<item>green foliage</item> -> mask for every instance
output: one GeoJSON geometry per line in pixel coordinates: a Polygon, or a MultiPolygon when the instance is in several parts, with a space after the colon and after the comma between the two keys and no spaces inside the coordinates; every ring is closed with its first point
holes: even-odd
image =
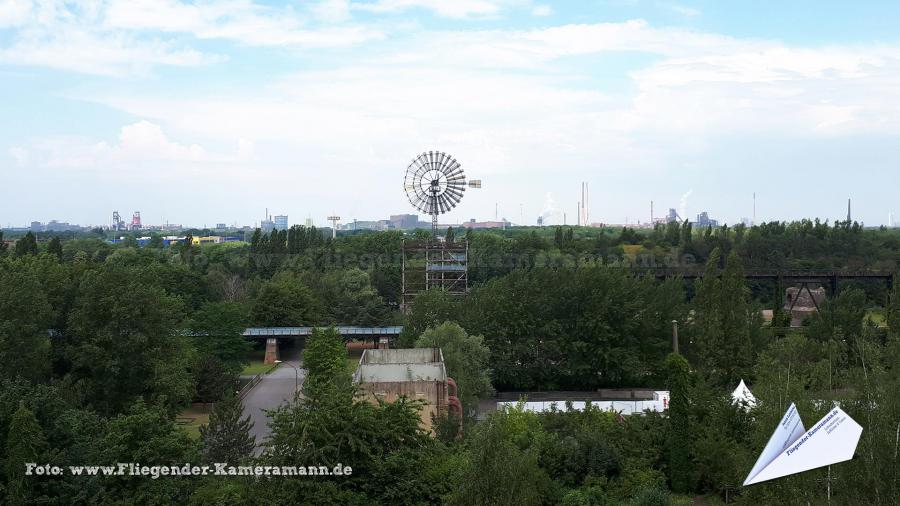
{"type": "Polygon", "coordinates": [[[47,293],[48,286],[44,285],[38,272],[25,265],[26,259],[0,261],[0,284],[3,288],[0,292],[0,365],[0,378],[10,378],[18,376],[34,380],[44,379],[48,376],[50,367],[50,346],[47,330],[53,326],[54,314],[47,293]]]}
{"type": "Polygon", "coordinates": [[[331,384],[277,410],[273,415],[271,424],[273,431],[263,462],[269,465],[324,465],[330,468],[339,464],[353,466],[353,475],[335,478],[288,480],[281,479],[261,480],[254,490],[255,502],[287,504],[301,498],[303,504],[360,504],[369,503],[416,504],[436,502],[438,498],[434,489],[442,487],[438,481],[424,478],[430,474],[423,472],[433,466],[434,441],[419,426],[418,403],[403,399],[390,404],[375,404],[361,400],[354,400],[354,388],[349,385],[331,384]]]}
{"type": "MultiPolygon", "coordinates": [[[[769,340],[760,331],[757,302],[779,304],[772,287],[744,283],[740,269],[892,270],[900,260],[900,234],[890,230],[868,230],[851,223],[796,222],[697,230],[679,222],[644,230],[571,227],[468,232],[470,296],[457,298],[433,289],[414,298],[399,345],[439,345],[462,397],[487,392],[486,366],[500,389],[585,390],[609,386],[671,388],[670,411],[621,418],[594,408],[536,414],[516,409],[470,425],[458,439],[455,419],[439,418],[437,439],[419,429],[418,403],[375,404],[359,399],[345,369],[343,342],[330,331],[318,331],[305,356],[312,370],[301,398],[274,415],[274,439],[260,465],[340,463],[354,467],[353,477],[294,480],[208,477],[198,479],[74,477],[20,480],[11,458],[38,447],[37,459],[62,465],[137,461],[147,465],[212,460],[172,422],[190,399],[215,400],[233,391],[236,371],[247,356],[241,329],[248,325],[389,325],[399,320],[401,231],[344,234],[335,240],[310,227],[253,236],[249,244],[133,248],[104,242],[104,234],[25,234],[0,262],[0,426],[4,449],[0,475],[0,502],[75,504],[432,504],[437,503],[658,504],[666,500],[665,484],[688,495],[704,494],[745,504],[824,504],[826,468],[747,488],[738,487],[790,401],[796,402],[807,424],[820,417],[835,399],[865,428],[855,458],[832,468],[833,504],[891,505],[900,494],[900,466],[895,466],[897,423],[900,418],[900,287],[888,293],[876,282],[845,283],[806,327],[769,340]],[[681,254],[708,264],[711,275],[696,284],[636,277],[633,266],[655,266],[681,254]],[[741,377],[750,381],[759,405],[748,413],[733,405],[727,395],[741,377]],[[675,357],[666,363],[672,319],[683,323],[682,348],[697,372],[675,357]],[[884,301],[885,328],[875,328],[862,317],[884,301]]],[[[240,408],[225,400],[204,431],[208,449],[240,459],[249,451],[240,408]]]]}
{"type": "Polygon", "coordinates": [[[274,327],[306,326],[314,324],[320,321],[322,313],[319,301],[315,299],[310,289],[294,276],[285,273],[264,284],[260,290],[250,310],[250,320],[255,326],[274,327]]]}
{"type": "Polygon", "coordinates": [[[483,336],[468,335],[464,329],[454,322],[446,322],[438,326],[427,330],[415,341],[415,348],[441,348],[447,373],[455,380],[458,388],[458,397],[469,415],[476,406],[479,399],[485,398],[493,394],[493,387],[491,386],[489,364],[490,351],[484,344],[483,336]]]}
{"type": "Polygon", "coordinates": [[[370,326],[379,326],[389,322],[388,306],[372,285],[369,273],[359,268],[350,268],[329,271],[325,273],[309,272],[304,276],[306,283],[313,291],[316,299],[324,310],[325,315],[321,318],[324,322],[339,325],[370,326]]]}
{"type": "Polygon", "coordinates": [[[459,317],[457,303],[452,296],[441,290],[429,290],[419,294],[414,298],[404,324],[403,330],[398,339],[398,346],[403,347],[413,347],[416,341],[428,328],[436,326],[448,321],[454,321],[459,317]]]}
{"type": "Polygon", "coordinates": [[[677,492],[686,492],[691,489],[693,472],[690,457],[690,447],[692,435],[692,430],[690,418],[690,405],[691,373],[689,364],[681,355],[673,353],[666,358],[665,366],[667,377],[667,386],[670,392],[669,410],[669,423],[667,441],[669,478],[672,489],[677,492]]]}
{"type": "Polygon", "coordinates": [[[10,422],[5,448],[4,471],[6,478],[6,491],[5,504],[14,505],[24,505],[31,504],[35,499],[36,493],[34,479],[26,476],[26,463],[43,463],[46,457],[47,443],[44,434],[33,413],[23,405],[14,413],[10,422]]]}
{"type": "MultiPolygon", "coordinates": [[[[656,380],[665,352],[670,348],[670,320],[684,318],[684,295],[677,281],[659,283],[650,278],[634,278],[621,269],[602,267],[586,267],[577,269],[556,269],[544,268],[516,271],[507,276],[487,282],[462,301],[463,307],[451,320],[458,321],[470,332],[485,335],[485,344],[490,348],[495,387],[502,389],[519,390],[588,389],[607,386],[644,385],[656,380]]],[[[410,320],[425,321],[415,305],[410,320]]],[[[429,308],[429,314],[441,316],[441,307],[429,308]]]]}
{"type": "Polygon", "coordinates": [[[744,273],[737,255],[733,252],[726,258],[724,271],[719,270],[720,256],[718,250],[714,250],[710,256],[703,278],[698,283],[696,296],[693,302],[694,312],[689,328],[692,338],[692,344],[686,347],[690,355],[696,357],[699,368],[715,386],[735,385],[741,378],[750,378],[755,351],[760,343],[761,329],[761,319],[759,309],[750,303],[750,294],[744,279],[744,273]]]}
{"type": "Polygon", "coordinates": [[[550,480],[545,471],[539,465],[539,447],[536,441],[543,435],[535,415],[514,411],[509,414],[501,413],[493,414],[476,426],[468,441],[467,456],[459,481],[446,499],[446,503],[452,505],[541,505],[549,492],[550,480]]]}
{"type": "Polygon", "coordinates": [[[194,339],[195,346],[201,356],[207,356],[216,357],[224,363],[238,368],[246,362],[246,356],[252,344],[243,337],[243,332],[247,326],[248,317],[247,310],[242,304],[231,302],[207,302],[193,313],[189,326],[190,331],[194,339]]]}
{"type": "Polygon", "coordinates": [[[253,424],[248,416],[243,418],[243,407],[240,399],[234,395],[230,395],[215,404],[209,418],[209,423],[200,427],[201,452],[206,461],[214,463],[225,462],[236,465],[249,457],[255,446],[255,439],[249,434],[253,424]]]}
{"type": "Polygon", "coordinates": [[[118,412],[139,398],[163,402],[173,410],[189,399],[192,388],[187,370],[190,354],[186,339],[176,332],[183,308],[179,300],[171,296],[148,279],[146,270],[135,268],[109,266],[101,270],[86,273],[69,319],[65,347],[69,368],[67,379],[86,402],[102,413],[118,412]]]}
{"type": "Polygon", "coordinates": [[[15,250],[14,252],[16,257],[22,257],[28,255],[38,255],[38,249],[36,237],[30,230],[29,232],[15,243],[15,250]]]}
{"type": "Polygon", "coordinates": [[[63,250],[61,241],[58,236],[54,236],[48,244],[47,251],[50,254],[55,256],[61,260],[63,256],[63,250]]]}
{"type": "Polygon", "coordinates": [[[332,326],[328,328],[315,328],[306,342],[303,357],[304,366],[307,370],[307,381],[314,381],[323,380],[330,381],[346,373],[345,361],[347,354],[346,347],[342,337],[332,326]]]}
{"type": "MultiPolygon", "coordinates": [[[[106,430],[101,442],[101,449],[97,462],[106,463],[129,462],[148,464],[174,464],[199,461],[196,443],[177,427],[165,407],[147,405],[141,399],[126,408],[123,413],[109,419],[106,430]]],[[[104,494],[117,501],[131,501],[137,503],[163,504],[177,502],[185,495],[191,484],[184,480],[149,480],[144,477],[126,477],[107,478],[104,494]]]]}
{"type": "Polygon", "coordinates": [[[668,491],[663,488],[652,487],[642,488],[638,494],[636,494],[632,502],[633,506],[669,506],[670,502],[670,496],[668,491]]]}

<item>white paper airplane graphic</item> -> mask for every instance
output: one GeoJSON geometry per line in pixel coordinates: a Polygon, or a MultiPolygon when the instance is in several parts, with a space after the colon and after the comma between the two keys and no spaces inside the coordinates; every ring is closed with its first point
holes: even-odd
{"type": "Polygon", "coordinates": [[[795,405],[791,404],[744,483],[746,486],[852,459],[863,428],[841,409],[836,407],[814,425],[806,432],[795,405]]]}

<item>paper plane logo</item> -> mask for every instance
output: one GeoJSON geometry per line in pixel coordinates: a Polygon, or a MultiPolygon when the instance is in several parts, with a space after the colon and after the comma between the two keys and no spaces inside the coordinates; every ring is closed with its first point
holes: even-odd
{"type": "Polygon", "coordinates": [[[805,430],[795,405],[792,403],[779,423],[753,468],[744,482],[744,486],[750,485],[798,473],[852,459],[862,432],[862,427],[841,409],[836,407],[814,425],[809,431],[805,430]]]}

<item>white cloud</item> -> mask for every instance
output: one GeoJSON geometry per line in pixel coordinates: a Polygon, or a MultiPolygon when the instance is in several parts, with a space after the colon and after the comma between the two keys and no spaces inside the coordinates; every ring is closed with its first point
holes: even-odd
{"type": "Polygon", "coordinates": [[[27,21],[31,13],[31,2],[27,0],[3,0],[0,4],[0,28],[19,26],[27,21]]]}
{"type": "Polygon", "coordinates": [[[13,147],[8,150],[9,155],[13,158],[17,166],[24,166],[28,162],[29,158],[29,151],[21,147],[13,147]]]}
{"type": "Polygon", "coordinates": [[[34,155],[29,157],[29,151],[18,147],[12,154],[23,163],[33,162],[36,166],[54,169],[75,169],[93,171],[118,171],[133,172],[149,166],[166,168],[158,171],[161,177],[169,173],[179,173],[185,169],[194,171],[203,169],[218,170],[220,166],[253,160],[253,143],[245,139],[237,139],[234,154],[214,154],[196,143],[184,144],[171,139],[157,123],[143,120],[122,127],[115,142],[99,141],[81,137],[60,137],[50,138],[34,143],[30,151],[34,155]]]}
{"type": "Polygon", "coordinates": [[[533,16],[543,17],[552,15],[554,11],[550,5],[543,4],[539,5],[533,6],[532,13],[533,16]]]}
{"type": "Polygon", "coordinates": [[[53,32],[27,36],[15,42],[10,48],[0,49],[0,63],[27,65],[37,65],[83,73],[113,76],[127,74],[146,74],[154,65],[182,66],[195,66],[220,61],[223,57],[212,55],[205,55],[193,49],[179,48],[170,43],[158,40],[137,40],[124,34],[99,35],[91,32],[76,29],[62,28],[53,32]]]}
{"type": "Polygon", "coordinates": [[[373,2],[360,2],[351,4],[354,9],[377,13],[394,13],[403,12],[413,9],[422,9],[430,11],[439,16],[451,18],[489,17],[498,16],[503,9],[506,2],[494,0],[454,0],[450,1],[442,0],[377,0],[373,2]]]}
{"type": "MultiPolygon", "coordinates": [[[[376,30],[360,26],[327,27],[314,29],[307,28],[301,16],[289,8],[279,9],[264,6],[245,0],[238,0],[229,2],[189,4],[174,0],[113,0],[106,11],[103,23],[108,28],[131,30],[155,30],[190,34],[199,39],[225,39],[252,46],[338,47],[351,45],[383,37],[382,33],[376,30]]],[[[335,2],[329,2],[320,13],[335,15],[335,2]]]]}
{"type": "Polygon", "coordinates": [[[325,22],[334,23],[348,21],[351,17],[350,4],[350,0],[322,0],[311,5],[310,10],[316,19],[325,22]]]}
{"type": "Polygon", "coordinates": [[[144,74],[157,65],[176,66],[194,66],[223,61],[224,56],[204,53],[187,45],[181,34],[202,40],[211,39],[229,40],[242,45],[299,48],[345,47],[385,37],[381,31],[362,25],[341,25],[310,27],[309,21],[291,7],[277,8],[264,6],[248,0],[188,3],[175,0],[142,0],[70,1],[52,0],[28,2],[20,0],[8,0],[0,5],[0,27],[11,27],[9,47],[0,48],[0,63],[43,66],[85,73],[105,75],[144,74]]]}
{"type": "Polygon", "coordinates": [[[661,5],[666,8],[682,16],[687,17],[695,17],[700,15],[703,13],[701,11],[695,8],[680,4],[674,3],[662,3],[661,5]]]}

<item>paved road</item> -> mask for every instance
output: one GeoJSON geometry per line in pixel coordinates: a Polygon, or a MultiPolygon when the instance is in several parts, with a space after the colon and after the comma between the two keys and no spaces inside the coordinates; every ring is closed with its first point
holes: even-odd
{"type": "Polygon", "coordinates": [[[302,387],[306,371],[301,368],[301,360],[297,357],[288,358],[284,357],[284,362],[275,370],[267,375],[263,375],[261,381],[250,390],[243,400],[244,415],[250,415],[253,425],[251,432],[257,443],[255,455],[261,454],[262,446],[270,435],[269,420],[266,410],[272,410],[294,397],[295,387],[302,387]],[[290,366],[296,367],[298,372],[295,379],[295,369],[290,366]]]}

